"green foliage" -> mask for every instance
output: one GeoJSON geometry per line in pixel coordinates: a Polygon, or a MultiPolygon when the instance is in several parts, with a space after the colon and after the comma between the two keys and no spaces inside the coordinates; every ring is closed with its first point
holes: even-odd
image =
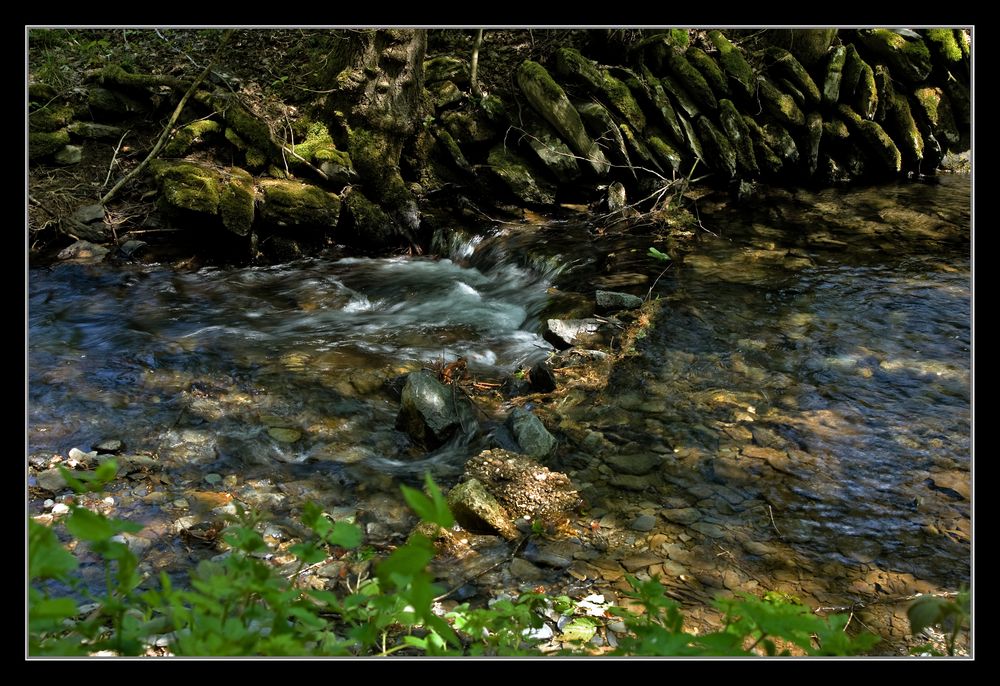
{"type": "Polygon", "coordinates": [[[670,261],[671,259],[667,254],[663,253],[655,248],[651,246],[648,251],[649,256],[661,261],[670,261]]]}
{"type": "MultiPolygon", "coordinates": [[[[907,612],[911,627],[911,632],[914,636],[926,628],[939,626],[947,630],[946,642],[948,655],[955,655],[955,646],[959,633],[964,629],[968,630],[968,623],[971,617],[971,593],[964,587],[953,600],[937,596],[923,595],[917,598],[910,606],[907,612]]],[[[931,646],[925,645],[913,649],[915,653],[931,652],[933,654],[938,654],[931,646]]]]}
{"type": "MultiPolygon", "coordinates": [[[[484,609],[461,604],[442,617],[434,608],[442,592],[427,569],[436,551],[430,538],[417,534],[375,566],[375,578],[357,578],[349,594],[299,588],[295,583],[305,566],[343,557],[362,543],[362,532],[355,525],[331,520],[318,505],[306,504],[300,517],[309,534],[288,549],[299,561],[291,576],[281,575],[263,559],[268,546],[259,532],[261,516],[239,508],[222,537],[232,550],[196,566],[187,588],[176,588],[164,573],[155,589],[137,574],[138,561],[122,537],[140,528],[74,504],[59,528],[29,522],[29,652],[33,655],[85,655],[104,650],[120,655],[142,655],[155,640],[176,655],[387,655],[397,652],[433,655],[538,655],[543,617],[564,616],[559,637],[570,654],[587,654],[589,643],[606,620],[594,614],[594,605],[536,593],[500,598],[484,609]],[[60,541],[60,530],[103,559],[106,587],[96,594],[81,581],[76,557],[60,541]]],[[[645,611],[640,613],[610,606],[606,611],[626,624],[616,655],[713,655],[786,654],[790,644],[811,655],[850,655],[871,647],[877,639],[869,635],[851,637],[844,633],[846,616],[821,618],[785,596],[718,601],[728,623],[717,633],[696,636],[683,631],[683,615],[656,580],[640,582],[631,577],[632,597],[645,611]]],[[[448,529],[454,522],[440,490],[429,475],[425,478],[426,493],[403,486],[403,496],[424,521],[448,529]]],[[[118,467],[110,460],[92,473],[63,473],[76,492],[97,491],[114,476],[118,467]]],[[[945,606],[927,600],[915,612],[925,624],[951,615],[945,606]]]]}

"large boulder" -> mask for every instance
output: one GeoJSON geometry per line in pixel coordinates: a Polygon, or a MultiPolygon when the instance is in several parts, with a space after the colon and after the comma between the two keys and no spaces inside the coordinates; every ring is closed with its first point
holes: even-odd
{"type": "Polygon", "coordinates": [[[754,99],[757,88],[753,70],[743,56],[741,51],[735,46],[718,30],[713,30],[708,33],[709,38],[719,53],[719,61],[730,82],[731,90],[750,102],[754,99]]]}
{"type": "Polygon", "coordinates": [[[863,119],[856,113],[844,104],[840,104],[837,109],[838,114],[844,120],[852,134],[860,138],[867,149],[880,164],[884,172],[899,173],[902,163],[900,151],[885,130],[875,122],[863,119]]]}
{"type": "Polygon", "coordinates": [[[531,204],[552,204],[555,200],[555,187],[543,179],[537,178],[530,166],[525,160],[508,148],[503,143],[499,143],[489,152],[488,161],[490,169],[506,186],[509,190],[523,202],[531,204]]]}
{"type": "Polygon", "coordinates": [[[218,218],[226,229],[240,236],[248,235],[254,218],[254,186],[253,179],[248,172],[237,167],[220,169],[215,167],[186,161],[173,161],[155,160],[149,165],[160,191],[160,202],[170,210],[206,215],[218,218]]]}
{"type": "Polygon", "coordinates": [[[727,99],[720,99],[719,104],[719,120],[736,153],[738,166],[744,174],[755,176],[759,175],[759,169],[753,149],[753,143],[749,129],[732,101],[727,99]]]}
{"type": "Polygon", "coordinates": [[[873,54],[882,59],[888,64],[894,75],[912,83],[918,83],[925,80],[930,74],[932,65],[930,52],[925,43],[918,37],[907,37],[888,29],[879,28],[875,29],[863,29],[856,32],[857,41],[873,54]]]}
{"type": "Polygon", "coordinates": [[[551,471],[530,458],[499,449],[483,451],[467,463],[465,474],[481,482],[514,519],[539,517],[548,518],[567,514],[579,504],[580,497],[567,475],[560,472],[551,471]]]}
{"type": "Polygon", "coordinates": [[[456,388],[442,385],[430,371],[422,370],[408,375],[401,396],[401,405],[395,427],[404,431],[418,443],[428,448],[438,447],[457,434],[471,436],[479,429],[470,403],[466,396],[456,388]]]}
{"type": "Polygon", "coordinates": [[[523,124],[526,133],[525,141],[552,176],[562,183],[569,183],[580,177],[580,170],[576,158],[566,144],[559,137],[549,124],[536,115],[533,111],[528,110],[524,113],[523,124]]]}
{"type": "Polygon", "coordinates": [[[313,185],[291,180],[265,179],[261,181],[263,196],[261,212],[262,219],[278,226],[288,226],[335,227],[340,214],[341,202],[338,196],[313,185]]]}
{"type": "Polygon", "coordinates": [[[790,52],[778,47],[771,47],[766,50],[765,54],[768,60],[768,70],[789,80],[803,95],[807,105],[813,107],[819,104],[821,95],[818,87],[803,65],[790,52]]]}
{"type": "Polygon", "coordinates": [[[610,168],[608,161],[592,139],[587,135],[579,114],[569,101],[564,91],[555,81],[544,67],[536,62],[527,60],[517,69],[516,78],[518,85],[533,108],[550,123],[576,154],[586,159],[595,173],[599,175],[605,175],[610,168]]]}

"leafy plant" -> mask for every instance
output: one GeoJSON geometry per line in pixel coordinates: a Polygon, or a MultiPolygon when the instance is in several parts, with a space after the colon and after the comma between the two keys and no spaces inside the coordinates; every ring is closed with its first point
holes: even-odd
{"type": "MultiPolygon", "coordinates": [[[[559,617],[564,653],[587,654],[590,641],[605,622],[603,605],[595,612],[593,603],[535,593],[500,598],[487,607],[473,608],[466,602],[442,616],[435,603],[442,593],[427,568],[436,551],[430,539],[418,533],[376,565],[374,578],[356,578],[346,595],[296,585],[305,566],[343,557],[363,543],[360,529],[356,525],[333,521],[316,505],[305,505],[301,518],[309,534],[287,550],[299,561],[294,572],[285,577],[263,559],[268,546],[259,532],[260,516],[240,508],[222,537],[231,550],[197,565],[187,588],[176,588],[164,573],[157,587],[143,590],[136,557],[121,537],[140,528],[74,504],[58,529],[29,521],[29,652],[33,655],[85,655],[104,650],[119,655],[141,655],[155,642],[177,655],[388,655],[398,652],[433,655],[539,655],[538,643],[545,638],[544,617],[559,617]],[[105,569],[105,589],[92,593],[78,576],[79,561],[60,541],[59,529],[100,557],[105,569]]],[[[822,619],[787,598],[744,598],[717,603],[726,612],[726,627],[715,633],[697,636],[683,631],[683,615],[656,580],[640,582],[630,577],[632,599],[646,610],[640,613],[610,606],[606,612],[620,618],[627,628],[615,653],[650,655],[713,655],[786,654],[792,644],[807,654],[852,654],[869,648],[877,639],[871,636],[849,637],[843,630],[848,620],[841,615],[822,619]]],[[[441,491],[428,474],[424,491],[402,486],[404,499],[425,522],[448,530],[454,521],[441,491]]],[[[92,473],[62,473],[68,484],[79,493],[99,490],[117,473],[114,461],[107,461],[92,473]]]]}
{"type": "MultiPolygon", "coordinates": [[[[917,635],[927,627],[942,627],[946,632],[946,642],[947,654],[951,656],[955,655],[955,648],[958,636],[963,629],[967,630],[971,616],[971,594],[967,588],[962,588],[954,599],[930,595],[922,595],[911,604],[907,611],[912,634],[917,635]]],[[[929,644],[912,649],[917,653],[929,652],[933,654],[940,654],[929,644]]]]}

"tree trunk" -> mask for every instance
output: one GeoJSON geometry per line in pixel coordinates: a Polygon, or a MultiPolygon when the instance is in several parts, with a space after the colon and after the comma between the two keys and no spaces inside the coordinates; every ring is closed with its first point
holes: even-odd
{"type": "Polygon", "coordinates": [[[420,214],[414,197],[400,173],[399,161],[404,144],[431,111],[423,90],[423,63],[426,46],[426,31],[415,29],[390,29],[386,30],[347,30],[338,32],[328,74],[329,86],[333,91],[327,98],[331,129],[340,144],[346,146],[361,181],[360,187],[350,193],[355,199],[347,198],[348,208],[352,210],[357,238],[361,241],[382,248],[405,241],[415,245],[420,222],[420,214]]]}

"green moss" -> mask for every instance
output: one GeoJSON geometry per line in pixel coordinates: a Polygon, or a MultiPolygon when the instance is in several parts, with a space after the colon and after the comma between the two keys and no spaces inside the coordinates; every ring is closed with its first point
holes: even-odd
{"type": "Polygon", "coordinates": [[[743,120],[747,127],[752,139],[754,150],[754,156],[763,172],[773,175],[779,174],[783,166],[783,161],[771,148],[767,143],[766,139],[767,137],[763,129],[752,118],[747,115],[743,115],[743,120]]]}
{"type": "Polygon", "coordinates": [[[682,49],[687,48],[690,42],[690,34],[688,29],[680,28],[670,28],[666,35],[666,41],[669,46],[673,46],[682,49]]]}
{"type": "Polygon", "coordinates": [[[595,66],[593,62],[585,57],[577,50],[573,48],[564,47],[557,50],[556,55],[556,70],[559,74],[589,85],[593,90],[598,92],[603,90],[603,76],[600,69],[595,66]]]}
{"type": "Polygon", "coordinates": [[[959,44],[956,40],[954,30],[952,29],[927,29],[925,33],[926,38],[939,56],[946,64],[960,62],[963,56],[962,50],[959,44]]]}
{"type": "Polygon", "coordinates": [[[961,51],[963,58],[967,60],[971,57],[971,35],[965,29],[954,29],[954,34],[955,40],[961,51]]]}
{"type": "Polygon", "coordinates": [[[259,170],[264,168],[268,165],[269,158],[265,153],[256,148],[251,148],[246,151],[245,159],[247,167],[253,170],[259,170]]]}
{"type": "Polygon", "coordinates": [[[914,38],[908,39],[901,35],[887,29],[863,29],[856,32],[857,39],[870,50],[885,60],[891,68],[894,75],[913,83],[921,82],[929,76],[932,64],[928,48],[922,40],[914,38]]]}
{"type": "Polygon", "coordinates": [[[878,102],[874,119],[880,123],[885,121],[895,95],[892,78],[888,68],[884,65],[879,64],[874,67],[874,76],[878,98],[878,102]]]}
{"type": "Polygon", "coordinates": [[[849,132],[845,123],[839,119],[835,118],[823,122],[823,136],[828,139],[834,141],[843,142],[847,140],[849,136],[849,132]]]}
{"type": "Polygon", "coordinates": [[[555,199],[554,189],[535,178],[529,165],[519,156],[505,148],[503,144],[498,144],[491,149],[487,160],[491,170],[509,189],[516,196],[523,201],[528,203],[549,204],[553,203],[555,199]]]}
{"type": "Polygon", "coordinates": [[[687,147],[691,154],[703,163],[707,163],[702,144],[695,132],[691,123],[683,117],[678,117],[680,123],[684,131],[687,147]]]}
{"type": "Polygon", "coordinates": [[[678,81],[692,96],[698,104],[707,109],[714,111],[717,107],[717,101],[705,77],[680,53],[670,50],[665,56],[665,61],[668,67],[678,81]]]}
{"type": "Polygon", "coordinates": [[[452,110],[444,113],[441,117],[442,122],[452,136],[457,141],[463,144],[476,143],[484,143],[496,138],[496,132],[486,119],[485,114],[480,112],[478,117],[474,112],[452,110]]]}
{"type": "Polygon", "coordinates": [[[766,122],[763,127],[764,139],[771,150],[782,159],[783,163],[788,164],[793,164],[798,162],[800,156],[797,144],[789,132],[782,126],[778,122],[766,122]]]}
{"type": "Polygon", "coordinates": [[[444,150],[449,160],[460,170],[467,173],[474,173],[472,168],[458,144],[448,132],[440,127],[434,127],[433,132],[435,138],[444,150]]]}
{"type": "Polygon", "coordinates": [[[646,123],[645,116],[630,89],[620,80],[612,76],[605,70],[602,72],[603,84],[603,93],[615,110],[624,117],[627,122],[638,131],[644,130],[646,123]]]}
{"type": "Polygon", "coordinates": [[[875,122],[863,119],[846,105],[842,103],[837,108],[838,115],[844,120],[852,134],[860,138],[866,148],[882,166],[883,170],[893,173],[899,173],[902,167],[902,161],[900,151],[885,130],[875,122]]]}
{"type": "Polygon", "coordinates": [[[777,119],[783,124],[791,126],[803,126],[806,121],[801,110],[795,103],[792,97],[778,90],[772,82],[765,77],[759,77],[758,81],[759,87],[758,91],[761,103],[765,110],[777,119]]]}
{"type": "Polygon", "coordinates": [[[619,126],[622,136],[632,154],[633,159],[638,159],[640,163],[646,166],[651,166],[663,171],[658,162],[652,155],[649,149],[636,133],[625,123],[621,123],[619,126]]]}
{"type": "Polygon", "coordinates": [[[66,105],[51,105],[43,109],[35,110],[29,113],[28,122],[30,131],[43,132],[53,132],[66,127],[72,121],[73,115],[73,109],[66,105]]]}
{"type": "Polygon", "coordinates": [[[329,132],[327,126],[319,122],[312,122],[307,126],[305,140],[292,148],[294,152],[312,164],[319,166],[323,161],[329,161],[349,169],[353,167],[349,154],[337,149],[329,132]]]}
{"type": "Polygon", "coordinates": [[[249,147],[256,149],[269,158],[276,148],[266,123],[253,115],[237,102],[235,96],[221,96],[213,99],[214,107],[223,117],[227,125],[232,128],[249,147]]]}
{"type": "Polygon", "coordinates": [[[191,147],[200,141],[216,135],[221,129],[221,125],[213,120],[207,119],[193,122],[177,130],[169,141],[163,148],[163,157],[181,157],[187,154],[191,147]]]}
{"type": "Polygon", "coordinates": [[[855,101],[857,109],[866,119],[874,119],[878,106],[878,91],[875,79],[874,71],[866,62],[861,62],[861,69],[857,87],[855,101]]]}
{"type": "Polygon", "coordinates": [[[469,83],[470,66],[464,59],[446,55],[441,55],[424,60],[424,78],[426,83],[433,83],[448,80],[458,83],[469,83]]]}
{"type": "Polygon", "coordinates": [[[701,49],[695,46],[691,46],[686,50],[685,55],[690,64],[700,72],[717,97],[728,97],[730,93],[724,73],[714,59],[701,49]]]}
{"type": "Polygon", "coordinates": [[[678,173],[682,173],[683,157],[679,151],[659,136],[653,134],[648,136],[647,141],[650,149],[664,164],[667,170],[678,173]]]}
{"type": "Polygon", "coordinates": [[[907,100],[902,93],[894,93],[889,112],[887,125],[893,134],[893,138],[907,162],[916,165],[923,159],[924,151],[924,142],[911,111],[907,100]]]}
{"type": "Polygon", "coordinates": [[[694,117],[701,113],[701,109],[684,87],[676,80],[669,76],[665,76],[659,81],[663,88],[673,98],[688,117],[694,117]]]}
{"type": "Polygon", "coordinates": [[[245,236],[249,233],[254,217],[255,194],[253,177],[247,171],[237,168],[229,168],[222,174],[219,197],[219,212],[224,226],[237,235],[245,236]]]}
{"type": "Polygon", "coordinates": [[[820,103],[821,95],[818,87],[803,65],[789,51],[776,47],[768,47],[765,52],[765,56],[768,61],[768,73],[773,73],[787,79],[795,89],[800,92],[806,105],[812,107],[820,103]]]}
{"type": "Polygon", "coordinates": [[[263,196],[261,216],[265,221],[282,226],[308,226],[331,227],[336,226],[339,216],[341,204],[339,197],[318,187],[300,182],[287,180],[266,179],[261,181],[263,196]]]}
{"type": "Polygon", "coordinates": [[[704,148],[715,171],[724,174],[726,178],[733,179],[736,175],[736,152],[726,136],[705,116],[701,116],[696,121],[701,140],[704,148]]]}
{"type": "Polygon", "coordinates": [[[55,99],[58,95],[58,90],[49,84],[45,83],[35,82],[28,85],[28,91],[29,101],[37,106],[43,106],[55,99]]]}
{"type": "Polygon", "coordinates": [[[211,215],[218,214],[220,199],[220,180],[218,172],[214,168],[204,167],[195,163],[155,160],[150,163],[149,167],[161,191],[161,201],[174,208],[211,215]]]}
{"type": "Polygon", "coordinates": [[[393,143],[388,134],[355,127],[349,134],[349,151],[357,171],[364,183],[366,189],[382,207],[391,212],[403,212],[416,204],[400,174],[398,161],[400,153],[398,144],[393,143]]]}
{"type": "Polygon", "coordinates": [[[829,53],[823,81],[823,86],[822,97],[824,105],[831,105],[836,103],[839,99],[843,70],[846,59],[847,51],[844,46],[838,46],[829,53]]]}
{"type": "Polygon", "coordinates": [[[649,88],[652,101],[654,106],[661,115],[661,121],[667,126],[668,132],[678,144],[683,144],[684,138],[683,132],[672,104],[662,85],[645,65],[641,65],[642,76],[649,88]]]}
{"type": "Polygon", "coordinates": [[[741,51],[737,48],[718,30],[713,30],[707,35],[719,53],[719,60],[723,70],[730,79],[736,83],[736,89],[740,94],[748,99],[752,99],[756,90],[756,83],[753,70],[743,56],[741,51]]]}
{"type": "Polygon", "coordinates": [[[925,87],[914,90],[914,95],[920,114],[929,125],[936,138],[946,144],[949,149],[960,145],[961,138],[949,102],[942,89],[937,87],[925,87]]]}
{"type": "Polygon", "coordinates": [[[61,129],[53,132],[30,132],[28,136],[29,149],[29,159],[33,161],[53,154],[57,152],[70,142],[69,132],[65,129],[61,129]]]}
{"type": "Polygon", "coordinates": [[[517,71],[516,78],[518,85],[530,103],[557,131],[577,155],[587,158],[593,171],[600,175],[606,174],[609,168],[609,164],[594,142],[587,136],[578,112],[570,103],[563,90],[539,63],[528,60],[521,64],[517,71]]]}
{"type": "Polygon", "coordinates": [[[840,99],[845,102],[853,102],[854,98],[861,75],[863,61],[852,43],[846,47],[845,63],[842,72],[840,91],[840,99]]]}
{"type": "Polygon", "coordinates": [[[463,94],[455,83],[449,80],[445,80],[431,85],[427,89],[427,95],[434,104],[435,109],[441,109],[449,106],[462,100],[463,94]]]}
{"type": "Polygon", "coordinates": [[[608,151],[610,156],[617,162],[631,167],[631,161],[621,132],[612,116],[604,106],[596,102],[579,103],[578,110],[588,130],[595,140],[600,140],[604,149],[608,151]]]}
{"type": "Polygon", "coordinates": [[[736,154],[737,163],[744,174],[757,176],[760,171],[754,154],[752,138],[749,129],[732,101],[727,99],[721,99],[719,103],[719,114],[720,122],[736,154]]]}
{"type": "Polygon", "coordinates": [[[373,244],[381,247],[392,244],[395,234],[394,227],[395,223],[390,216],[376,204],[372,202],[356,189],[353,189],[343,197],[346,211],[350,218],[351,234],[343,237],[351,243],[373,244]]]}

